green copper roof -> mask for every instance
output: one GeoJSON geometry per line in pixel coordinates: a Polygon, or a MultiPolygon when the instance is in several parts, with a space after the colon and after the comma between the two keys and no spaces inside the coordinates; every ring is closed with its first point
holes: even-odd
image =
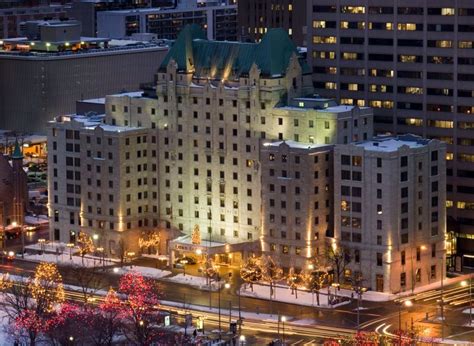
{"type": "MultiPolygon", "coordinates": [[[[239,76],[248,74],[254,62],[264,76],[274,76],[285,75],[291,57],[294,53],[298,55],[296,47],[283,29],[270,29],[260,43],[248,43],[221,41],[211,41],[207,40],[203,31],[196,25],[185,26],[161,65],[160,69],[164,70],[171,59],[177,62],[178,70],[192,72],[199,77],[207,77],[219,79],[231,76],[239,76]]],[[[300,63],[304,73],[309,72],[309,68],[305,61],[300,58],[300,63]]]]}
{"type": "Polygon", "coordinates": [[[23,157],[23,155],[20,148],[18,141],[16,139],[14,150],[12,155],[12,159],[22,159],[23,157]]]}

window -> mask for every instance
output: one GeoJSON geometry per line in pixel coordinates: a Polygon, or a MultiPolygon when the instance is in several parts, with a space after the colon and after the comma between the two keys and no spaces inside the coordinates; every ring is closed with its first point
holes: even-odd
{"type": "Polygon", "coordinates": [[[377,266],[383,266],[383,254],[381,253],[377,253],[376,256],[377,266]]]}
{"type": "Polygon", "coordinates": [[[403,287],[407,286],[406,285],[406,274],[407,273],[403,272],[400,275],[400,285],[403,287]]]}

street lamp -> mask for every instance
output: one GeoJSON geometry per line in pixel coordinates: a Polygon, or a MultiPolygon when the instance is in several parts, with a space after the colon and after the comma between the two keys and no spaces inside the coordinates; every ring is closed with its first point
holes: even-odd
{"type": "Polygon", "coordinates": [[[413,302],[411,300],[407,300],[403,302],[401,301],[400,300],[398,304],[399,306],[399,322],[398,320],[399,328],[399,345],[402,345],[402,335],[401,316],[401,311],[402,305],[403,305],[408,308],[413,306],[413,302]]]}
{"type": "MultiPolygon", "coordinates": [[[[221,290],[219,286],[218,288],[218,315],[219,337],[219,341],[221,337],[221,290]]],[[[226,289],[230,288],[230,284],[225,282],[224,287],[226,289]]]]}
{"type": "Polygon", "coordinates": [[[40,244],[41,252],[42,256],[44,253],[45,249],[45,245],[46,239],[42,238],[40,239],[38,239],[38,243],[40,244]]]}
{"type": "Polygon", "coordinates": [[[239,339],[240,343],[241,346],[243,346],[246,340],[246,337],[244,335],[240,335],[239,339]]]}
{"type": "Polygon", "coordinates": [[[284,345],[285,341],[285,324],[284,324],[286,321],[287,320],[286,316],[281,316],[282,328],[282,342],[284,345]]]}
{"type": "Polygon", "coordinates": [[[72,262],[72,248],[74,248],[74,243],[68,243],[66,245],[69,249],[70,259],[72,262]]]}
{"type": "Polygon", "coordinates": [[[183,263],[183,276],[187,275],[186,274],[185,269],[186,269],[186,265],[188,262],[188,260],[184,259],[182,260],[181,261],[182,265],[183,263]]]}
{"type": "Polygon", "coordinates": [[[471,327],[472,323],[472,297],[471,293],[472,283],[472,274],[470,274],[469,277],[469,282],[466,281],[462,281],[461,284],[462,287],[467,287],[465,286],[469,285],[469,324],[471,327]]]}

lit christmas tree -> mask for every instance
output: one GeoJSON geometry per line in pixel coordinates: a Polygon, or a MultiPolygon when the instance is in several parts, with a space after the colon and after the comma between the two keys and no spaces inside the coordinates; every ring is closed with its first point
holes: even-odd
{"type": "Polygon", "coordinates": [[[42,262],[36,268],[34,278],[30,285],[31,295],[36,302],[37,308],[36,310],[40,312],[52,312],[56,304],[61,303],[66,299],[62,282],[62,277],[55,264],[42,262]]]}
{"type": "Polygon", "coordinates": [[[92,253],[94,250],[94,245],[93,240],[89,235],[82,231],[78,233],[77,245],[79,249],[79,254],[81,255],[82,259],[82,263],[84,266],[84,256],[89,253],[92,253]]]}
{"type": "Polygon", "coordinates": [[[199,225],[196,224],[193,230],[192,235],[192,244],[198,245],[201,244],[201,234],[200,230],[199,225]]]}

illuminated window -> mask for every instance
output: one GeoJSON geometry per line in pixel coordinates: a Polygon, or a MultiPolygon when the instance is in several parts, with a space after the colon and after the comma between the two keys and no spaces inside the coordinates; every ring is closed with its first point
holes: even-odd
{"type": "Polygon", "coordinates": [[[357,55],[359,54],[350,52],[344,52],[342,55],[343,60],[357,60],[357,55]]]}
{"type": "Polygon", "coordinates": [[[334,36],[313,36],[313,43],[318,44],[333,44],[337,43],[337,38],[334,36]]]}
{"type": "Polygon", "coordinates": [[[453,8],[442,8],[441,11],[441,15],[446,16],[454,16],[455,14],[455,9],[453,8]]]}
{"type": "Polygon", "coordinates": [[[398,23],[397,28],[401,31],[415,31],[416,29],[416,24],[412,23],[398,23]]]}
{"type": "Polygon", "coordinates": [[[358,84],[354,83],[350,83],[349,85],[348,83],[348,90],[353,91],[358,91],[358,84]]]}
{"type": "Polygon", "coordinates": [[[361,14],[364,14],[365,12],[365,7],[363,6],[341,6],[341,13],[361,14]]]}
{"type": "Polygon", "coordinates": [[[454,159],[454,157],[453,153],[447,152],[446,155],[446,160],[449,161],[454,159]]]}
{"type": "Polygon", "coordinates": [[[449,200],[446,200],[446,208],[450,208],[453,207],[454,204],[453,201],[449,200]]]}
{"type": "Polygon", "coordinates": [[[459,41],[458,43],[458,47],[461,49],[472,49],[473,47],[473,42],[471,41],[459,41]]]}
{"type": "Polygon", "coordinates": [[[313,28],[326,28],[326,21],[315,21],[317,20],[313,21],[313,28]]]}
{"type": "Polygon", "coordinates": [[[454,127],[454,123],[453,121],[443,120],[428,120],[428,126],[432,127],[443,128],[452,128],[454,127]]]}
{"type": "Polygon", "coordinates": [[[337,83],[333,82],[326,82],[325,85],[325,89],[330,90],[337,90],[337,83]]]}
{"type": "Polygon", "coordinates": [[[365,100],[357,100],[357,106],[360,107],[365,107],[365,100]]]}
{"type": "Polygon", "coordinates": [[[352,99],[347,98],[343,98],[340,100],[341,104],[348,105],[352,105],[354,104],[354,100],[352,99]]]}
{"type": "Polygon", "coordinates": [[[304,108],[305,107],[305,103],[303,102],[299,102],[298,105],[299,107],[304,108]]]}

